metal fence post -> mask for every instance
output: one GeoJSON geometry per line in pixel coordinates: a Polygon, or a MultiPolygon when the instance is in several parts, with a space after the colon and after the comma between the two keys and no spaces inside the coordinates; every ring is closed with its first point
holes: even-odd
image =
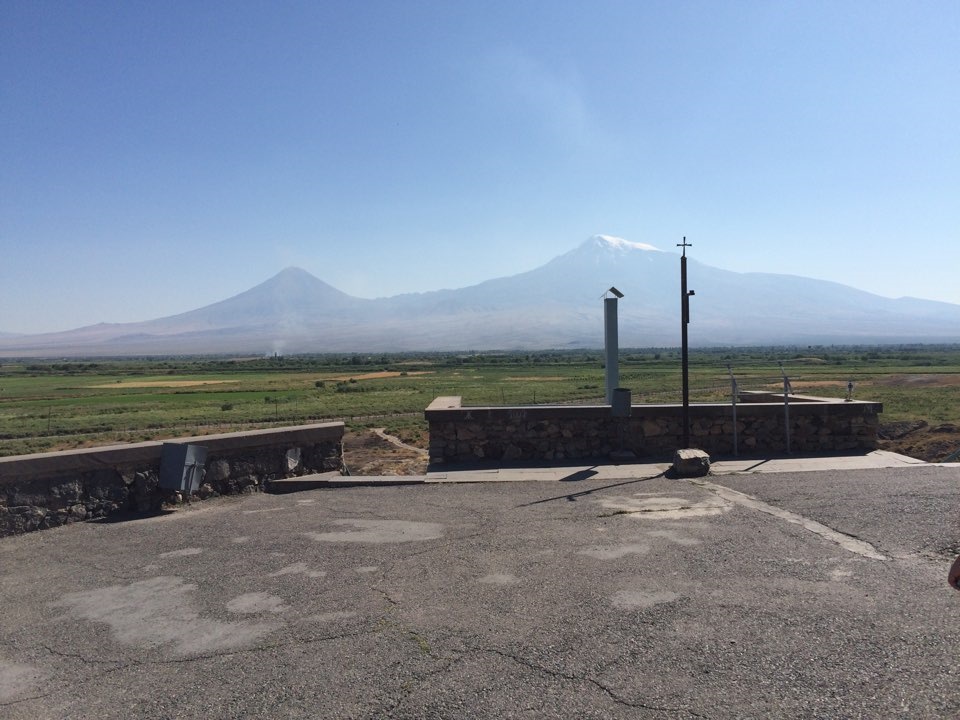
{"type": "Polygon", "coordinates": [[[782,362],[778,362],[783,377],[784,397],[785,428],[786,448],[787,454],[791,454],[791,437],[790,426],[789,403],[789,395],[792,391],[790,382],[784,370],[782,362]]]}
{"type": "Polygon", "coordinates": [[[738,388],[737,382],[732,372],[731,364],[727,364],[727,368],[730,376],[731,386],[732,417],[733,425],[733,453],[735,457],[738,456],[738,439],[737,416],[738,388]]]}

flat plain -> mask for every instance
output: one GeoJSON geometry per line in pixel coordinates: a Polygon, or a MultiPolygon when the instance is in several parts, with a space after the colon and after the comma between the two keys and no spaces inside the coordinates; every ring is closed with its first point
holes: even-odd
{"type": "MultiPolygon", "coordinates": [[[[460,395],[467,406],[602,402],[604,375],[601,351],[309,356],[258,358],[183,358],[5,362],[0,365],[0,456],[329,420],[343,420],[354,434],[381,427],[414,446],[425,448],[427,441],[423,410],[438,395],[460,395]]],[[[691,402],[728,402],[731,395],[731,371],[741,390],[783,391],[783,372],[797,394],[845,397],[852,382],[852,397],[883,402],[882,431],[885,447],[927,460],[940,460],[960,448],[960,346],[918,346],[910,347],[830,347],[697,350],[691,353],[691,402]]],[[[681,400],[680,357],[676,349],[624,350],[621,355],[620,385],[632,389],[635,403],[672,404],[681,400]]]]}

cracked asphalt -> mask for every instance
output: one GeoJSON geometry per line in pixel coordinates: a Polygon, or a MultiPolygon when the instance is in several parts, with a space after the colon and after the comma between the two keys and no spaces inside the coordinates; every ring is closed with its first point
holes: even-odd
{"type": "Polygon", "coordinates": [[[937,718],[960,716],[960,594],[945,585],[947,567],[960,546],[960,467],[917,467],[898,469],[722,476],[701,484],[668,478],[329,489],[286,495],[214,499],[168,515],[119,522],[79,524],[0,541],[0,716],[9,720],[47,718],[937,718]]]}

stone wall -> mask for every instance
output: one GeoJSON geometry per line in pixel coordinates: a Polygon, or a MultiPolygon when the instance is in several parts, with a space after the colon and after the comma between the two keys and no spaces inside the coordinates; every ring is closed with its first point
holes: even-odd
{"type": "MultiPolygon", "coordinates": [[[[429,424],[431,460],[463,463],[529,461],[555,461],[608,457],[617,450],[631,451],[639,458],[667,458],[682,444],[682,405],[633,405],[630,418],[613,418],[609,406],[460,407],[460,397],[438,398],[424,413],[429,424]]],[[[843,451],[876,448],[881,403],[800,396],[790,396],[791,452],[843,451]]],[[[740,453],[787,451],[783,397],[776,403],[754,395],[747,404],[738,404],[736,426],[740,453]]],[[[734,423],[730,404],[695,404],[690,407],[691,445],[713,454],[732,454],[734,447],[734,423]]]]}
{"type": "MultiPolygon", "coordinates": [[[[182,501],[178,493],[158,488],[162,442],[141,443],[0,458],[0,536],[16,534],[82,520],[98,518],[124,513],[143,513],[158,510],[163,504],[182,501]]],[[[201,445],[207,449],[204,479],[198,495],[202,498],[220,494],[248,493],[262,489],[270,480],[342,469],[343,422],[319,424],[175,439],[167,442],[201,445]]]]}

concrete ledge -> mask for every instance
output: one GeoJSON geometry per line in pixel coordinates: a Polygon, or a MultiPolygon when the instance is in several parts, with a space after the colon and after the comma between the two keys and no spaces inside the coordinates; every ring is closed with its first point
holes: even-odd
{"type": "Polygon", "coordinates": [[[84,472],[159,461],[163,442],[202,445],[208,449],[208,457],[233,451],[284,444],[290,446],[329,441],[339,442],[343,435],[345,425],[341,422],[324,423],[180,438],[166,440],[76,449],[56,452],[0,457],[0,485],[17,479],[54,475],[64,472],[84,472]]]}
{"type": "MultiPolygon", "coordinates": [[[[435,400],[425,411],[426,418],[433,422],[456,421],[481,421],[495,419],[505,419],[519,421],[535,421],[555,419],[562,416],[574,419],[598,419],[611,417],[610,405],[560,405],[435,407],[435,400]]],[[[814,398],[810,396],[790,396],[790,411],[806,414],[818,414],[830,416],[857,414],[875,414],[883,411],[883,403],[868,401],[847,401],[829,398],[814,398]]],[[[675,404],[658,405],[650,404],[631,405],[631,419],[647,417],[683,417],[683,406],[675,404]]],[[[768,416],[783,415],[784,405],[782,399],[778,402],[763,401],[759,402],[752,401],[737,408],[742,414],[752,416],[768,416]]],[[[690,403],[691,413],[695,413],[694,419],[726,417],[731,416],[731,405],[715,403],[707,404],[690,403]]]]}
{"type": "Polygon", "coordinates": [[[449,409],[458,409],[461,407],[462,399],[460,396],[439,396],[428,406],[427,410],[429,411],[449,409]]]}
{"type": "MultiPolygon", "coordinates": [[[[71,522],[129,513],[147,513],[184,500],[179,491],[160,487],[162,442],[149,442],[0,458],[0,536],[47,528],[71,522]]],[[[207,449],[203,480],[196,494],[201,498],[259,491],[269,482],[288,477],[335,471],[342,467],[342,441],[344,423],[327,423],[173,439],[167,442],[201,445],[207,449]]]]}

